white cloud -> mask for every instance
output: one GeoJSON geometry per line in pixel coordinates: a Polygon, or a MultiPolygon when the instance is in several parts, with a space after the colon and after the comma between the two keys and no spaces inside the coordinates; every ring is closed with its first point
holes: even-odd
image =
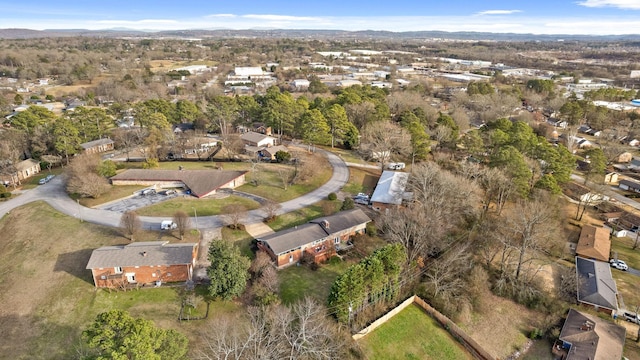
{"type": "Polygon", "coordinates": [[[475,14],[480,16],[485,15],[505,15],[523,12],[520,10],[485,10],[487,11],[482,11],[475,14]]]}
{"type": "Polygon", "coordinates": [[[208,15],[205,17],[220,18],[234,18],[238,16],[234,14],[210,14],[212,15],[208,15]]]}
{"type": "Polygon", "coordinates": [[[124,25],[128,26],[143,25],[148,26],[146,25],[153,24],[163,25],[172,24],[178,24],[180,21],[169,19],[143,19],[134,21],[128,20],[99,20],[94,22],[106,25],[124,25]]]}
{"type": "Polygon", "coordinates": [[[262,14],[248,14],[246,15],[242,15],[243,18],[254,19],[273,21],[324,21],[320,18],[314,17],[306,17],[294,16],[284,15],[262,14]]]}
{"type": "Polygon", "coordinates": [[[640,10],[640,1],[636,0],[587,0],[583,1],[580,1],[576,3],[581,6],[590,7],[597,7],[595,8],[604,7],[613,7],[623,9],[629,9],[640,10]]]}

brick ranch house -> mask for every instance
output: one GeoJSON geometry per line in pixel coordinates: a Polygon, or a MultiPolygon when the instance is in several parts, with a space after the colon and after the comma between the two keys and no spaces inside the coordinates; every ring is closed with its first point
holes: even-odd
{"type": "Polygon", "coordinates": [[[154,242],[136,242],[126,245],[100,247],[93,251],[86,268],[91,270],[95,286],[99,288],[126,288],[132,286],[159,285],[163,282],[184,282],[192,279],[194,265],[197,257],[198,243],[170,244],[166,241],[156,241],[154,242]]]}
{"type": "Polygon", "coordinates": [[[352,236],[365,233],[366,224],[372,220],[360,209],[352,209],[330,216],[320,218],[305,224],[271,234],[257,240],[259,248],[267,252],[279,269],[297,263],[306,258],[315,263],[320,263],[325,261],[336,254],[337,249],[343,248],[352,236]]]}
{"type": "Polygon", "coordinates": [[[21,182],[41,172],[41,168],[39,162],[33,159],[27,159],[16,164],[15,165],[15,172],[10,175],[0,177],[3,183],[7,185],[16,185],[21,184],[21,182]]]}
{"type": "Polygon", "coordinates": [[[114,150],[114,141],[108,138],[100,139],[80,144],[85,154],[93,154],[111,151],[114,150]]]}
{"type": "Polygon", "coordinates": [[[200,198],[213,194],[219,189],[224,188],[233,189],[244,184],[247,171],[196,170],[159,170],[131,169],[123,172],[112,177],[111,181],[114,186],[119,185],[137,185],[154,186],[160,188],[173,188],[177,187],[190,189],[192,195],[200,198]]]}

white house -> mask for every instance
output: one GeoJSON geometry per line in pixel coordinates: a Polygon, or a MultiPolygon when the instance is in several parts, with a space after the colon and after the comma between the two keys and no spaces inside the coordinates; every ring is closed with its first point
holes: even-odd
{"type": "Polygon", "coordinates": [[[267,147],[275,145],[275,138],[262,134],[255,132],[249,132],[243,133],[240,137],[245,144],[249,146],[260,147],[267,147]]]}
{"type": "Polygon", "coordinates": [[[304,90],[308,89],[310,85],[310,81],[306,79],[296,79],[291,82],[292,89],[293,88],[297,90],[304,90]]]}

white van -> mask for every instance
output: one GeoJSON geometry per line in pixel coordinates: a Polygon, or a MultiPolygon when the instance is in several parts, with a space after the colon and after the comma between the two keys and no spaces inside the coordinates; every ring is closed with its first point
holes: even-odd
{"type": "Polygon", "coordinates": [[[399,163],[391,163],[388,165],[388,169],[393,170],[401,170],[405,168],[405,163],[401,162],[397,162],[399,163]]]}
{"type": "Polygon", "coordinates": [[[177,228],[177,224],[170,220],[166,220],[161,222],[161,230],[168,230],[175,229],[177,228]]]}

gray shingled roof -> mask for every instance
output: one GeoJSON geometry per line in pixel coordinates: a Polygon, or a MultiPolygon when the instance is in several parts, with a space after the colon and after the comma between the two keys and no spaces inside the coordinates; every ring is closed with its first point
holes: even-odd
{"type": "Polygon", "coordinates": [[[559,339],[572,345],[566,360],[577,359],[592,359],[596,360],[613,359],[619,359],[622,357],[626,331],[623,327],[613,323],[585,313],[570,308],[560,334],[559,339]]]}
{"type": "Polygon", "coordinates": [[[181,181],[191,190],[192,194],[198,197],[206,196],[213,191],[237,178],[243,176],[248,171],[232,171],[210,170],[158,170],[136,169],[130,169],[112,177],[111,180],[125,180],[156,181],[160,182],[165,181],[181,181]]]}
{"type": "Polygon", "coordinates": [[[286,252],[325,238],[354,226],[370,222],[372,220],[360,209],[354,209],[346,211],[340,212],[334,215],[316,219],[306,224],[271,234],[261,238],[260,240],[267,244],[276,255],[286,252]],[[325,222],[329,224],[328,228],[324,227],[325,222]]]}
{"type": "Polygon", "coordinates": [[[84,149],[88,149],[96,146],[110,144],[114,143],[114,141],[108,138],[104,138],[96,140],[80,144],[80,146],[84,149]]]}
{"type": "Polygon", "coordinates": [[[197,245],[196,243],[175,244],[169,244],[168,241],[157,241],[153,242],[135,242],[127,245],[111,246],[102,247],[94,250],[86,267],[87,269],[117,267],[142,266],[149,266],[190,264],[193,260],[192,256],[193,250],[197,245]]]}
{"type": "Polygon", "coordinates": [[[254,143],[256,143],[256,144],[265,139],[270,138],[275,140],[275,138],[260,133],[252,132],[247,132],[245,133],[244,133],[240,136],[242,140],[254,143]]]}
{"type": "Polygon", "coordinates": [[[587,259],[580,257],[576,257],[576,270],[579,282],[578,285],[578,301],[605,308],[614,310],[618,310],[617,297],[616,299],[617,289],[616,284],[612,276],[609,263],[587,259]]]}

